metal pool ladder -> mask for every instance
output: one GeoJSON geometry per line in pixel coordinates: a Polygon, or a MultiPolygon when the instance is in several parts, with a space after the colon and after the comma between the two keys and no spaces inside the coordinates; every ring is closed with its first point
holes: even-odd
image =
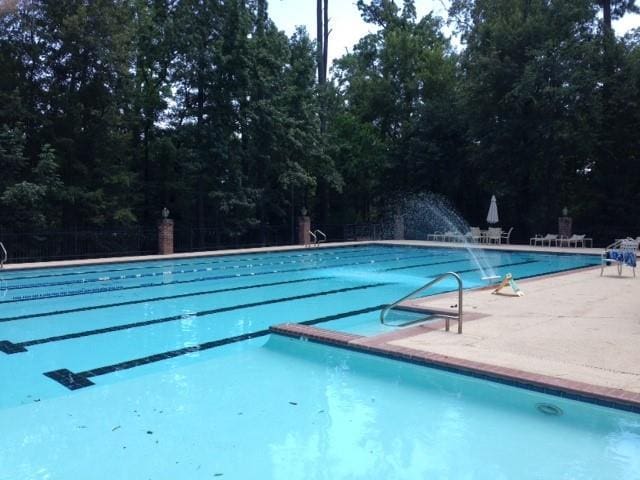
{"type": "Polygon", "coordinates": [[[0,260],[0,269],[3,268],[3,267],[6,262],[8,258],[8,255],[5,247],[3,243],[1,241],[0,243],[0,249],[2,253],[2,257],[0,260]]]}
{"type": "Polygon", "coordinates": [[[326,242],[327,238],[326,234],[317,228],[315,231],[313,231],[309,230],[309,234],[313,241],[309,246],[315,245],[316,247],[321,243],[326,242]]]}
{"type": "MultiPolygon", "coordinates": [[[[438,313],[445,317],[445,330],[450,331],[450,317],[457,318],[458,322],[458,334],[462,334],[463,306],[463,283],[461,278],[456,272],[447,272],[440,275],[431,281],[421,287],[384,308],[380,314],[380,322],[385,325],[385,318],[388,312],[410,298],[419,293],[428,289],[437,284],[446,278],[453,277],[457,281],[458,287],[458,296],[457,315],[439,312],[438,313]]],[[[394,326],[403,326],[417,322],[414,321],[394,326]]],[[[414,311],[419,312],[419,308],[413,308],[414,311]]],[[[426,308],[424,312],[428,312],[426,308]]]]}

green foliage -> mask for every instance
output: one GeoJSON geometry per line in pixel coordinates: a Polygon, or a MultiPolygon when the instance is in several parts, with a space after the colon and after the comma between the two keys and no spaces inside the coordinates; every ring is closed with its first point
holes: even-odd
{"type": "Polygon", "coordinates": [[[440,19],[429,15],[417,21],[413,1],[405,1],[401,12],[393,2],[375,1],[368,5],[360,0],[359,5],[365,19],[382,27],[378,32],[365,36],[355,47],[353,53],[345,56],[338,61],[335,68],[336,78],[344,113],[335,119],[334,126],[343,130],[346,124],[356,124],[349,133],[335,130],[333,134],[342,140],[339,152],[348,156],[349,162],[343,164],[349,177],[353,178],[352,170],[375,172],[375,178],[368,179],[365,183],[369,198],[360,200],[361,210],[356,216],[363,221],[375,217],[376,204],[391,193],[409,193],[432,188],[442,192],[444,187],[438,165],[443,162],[456,163],[460,154],[450,140],[460,135],[446,111],[455,108],[456,80],[456,57],[440,30],[442,25],[440,19]],[[375,154],[365,143],[376,148],[375,154]],[[365,158],[356,158],[358,152],[365,158]]]}
{"type": "Polygon", "coordinates": [[[252,230],[265,234],[270,226],[289,224],[303,207],[317,220],[333,223],[380,220],[396,196],[430,191],[446,195],[474,225],[482,223],[491,193],[499,197],[503,223],[516,226],[517,236],[555,230],[555,220],[563,206],[570,208],[578,229],[596,235],[627,234],[638,228],[640,161],[640,33],[616,39],[606,22],[639,9],[634,0],[453,0],[449,11],[465,47],[456,53],[443,33],[443,21],[431,14],[418,19],[413,0],[358,0],[361,15],[374,29],[334,64],[330,81],[317,83],[317,45],[302,28],[288,38],[269,18],[266,0],[25,0],[0,14],[0,228],[14,230],[70,229],[100,226],[154,225],[163,206],[169,207],[180,228],[214,229],[219,242],[234,241],[252,230]]]}

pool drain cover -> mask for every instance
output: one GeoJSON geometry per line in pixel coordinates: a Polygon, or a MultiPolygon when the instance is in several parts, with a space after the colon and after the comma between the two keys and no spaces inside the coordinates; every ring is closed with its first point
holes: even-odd
{"type": "Polygon", "coordinates": [[[561,408],[555,405],[547,403],[536,403],[536,409],[540,412],[546,415],[551,416],[559,416],[563,414],[563,412],[561,408]]]}

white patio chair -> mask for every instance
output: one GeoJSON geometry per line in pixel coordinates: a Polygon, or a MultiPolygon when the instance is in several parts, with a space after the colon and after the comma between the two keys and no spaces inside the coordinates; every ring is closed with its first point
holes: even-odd
{"type": "Polygon", "coordinates": [[[427,240],[430,241],[438,241],[442,240],[443,236],[443,233],[441,232],[437,232],[436,230],[436,232],[429,234],[427,234],[427,240]]]}
{"type": "Polygon", "coordinates": [[[448,242],[452,242],[457,241],[458,238],[460,234],[454,231],[448,231],[443,234],[443,241],[448,242]]]}
{"type": "Polygon", "coordinates": [[[580,245],[583,249],[587,243],[592,246],[592,238],[586,238],[586,234],[577,235],[579,234],[574,234],[570,237],[562,240],[561,243],[566,243],[568,247],[573,247],[577,248],[580,245]]]}
{"type": "Polygon", "coordinates": [[[538,245],[538,243],[542,246],[544,246],[546,241],[547,242],[549,247],[551,246],[551,242],[554,242],[554,245],[557,246],[558,239],[558,235],[556,234],[547,234],[547,235],[543,237],[538,235],[530,239],[530,245],[538,245]]]}
{"type": "Polygon", "coordinates": [[[534,235],[536,236],[530,238],[530,246],[535,246],[542,241],[543,237],[542,235],[538,234],[534,235]]]}
{"type": "Polygon", "coordinates": [[[488,230],[486,239],[487,243],[493,243],[500,244],[502,240],[502,228],[496,227],[489,227],[488,230]]]}
{"type": "Polygon", "coordinates": [[[508,231],[509,232],[502,232],[501,235],[501,244],[503,240],[506,244],[510,244],[510,236],[514,228],[515,227],[511,227],[508,231]]]}
{"type": "Polygon", "coordinates": [[[618,275],[621,275],[623,266],[626,265],[632,268],[634,278],[636,275],[637,254],[639,242],[631,238],[619,240],[608,246],[602,254],[601,257],[601,277],[603,274],[605,266],[608,266],[613,264],[617,266],[618,275]]]}
{"type": "Polygon", "coordinates": [[[470,231],[468,232],[467,237],[471,239],[474,242],[480,243],[482,240],[482,236],[481,229],[478,227],[470,227],[470,231]]]}

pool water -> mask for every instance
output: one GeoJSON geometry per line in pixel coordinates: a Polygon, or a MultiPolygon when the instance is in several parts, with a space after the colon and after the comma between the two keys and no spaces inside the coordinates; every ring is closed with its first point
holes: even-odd
{"type": "MultiPolygon", "coordinates": [[[[445,271],[459,271],[467,288],[484,285],[477,264],[462,250],[377,246],[365,246],[81,267],[2,272],[0,286],[0,414],[0,479],[133,478],[137,479],[284,478],[452,478],[564,478],[623,479],[640,478],[640,415],[573,401],[413,365],[267,334],[270,325],[286,322],[302,322],[341,331],[369,334],[386,330],[378,321],[379,309],[445,271]],[[550,403],[563,410],[560,416],[542,414],[535,405],[550,403]]],[[[598,258],[578,255],[549,255],[490,251],[485,259],[500,276],[508,272],[520,278],[598,264],[598,258]]],[[[443,283],[438,291],[452,290],[456,285],[443,283]]]]}

